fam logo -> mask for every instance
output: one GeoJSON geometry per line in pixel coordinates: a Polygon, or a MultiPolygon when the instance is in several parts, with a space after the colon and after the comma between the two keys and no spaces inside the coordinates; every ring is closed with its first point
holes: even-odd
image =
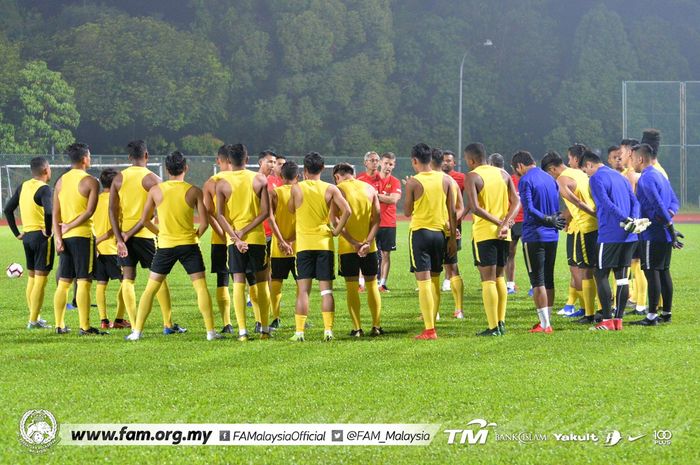
{"type": "Polygon", "coordinates": [[[19,441],[31,451],[37,453],[42,453],[58,442],[58,424],[52,413],[47,410],[38,409],[40,410],[30,410],[24,413],[19,423],[19,441]]]}
{"type": "Polygon", "coordinates": [[[490,428],[496,427],[497,423],[489,422],[483,419],[476,419],[469,422],[466,427],[473,426],[478,426],[476,433],[473,428],[461,429],[451,429],[443,431],[448,434],[448,444],[455,444],[455,441],[463,445],[465,444],[474,445],[478,444],[482,445],[486,443],[490,432],[490,428]]]}

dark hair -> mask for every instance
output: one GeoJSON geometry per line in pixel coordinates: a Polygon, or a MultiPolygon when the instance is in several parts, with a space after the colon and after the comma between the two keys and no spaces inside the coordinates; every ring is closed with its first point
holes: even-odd
{"type": "Polygon", "coordinates": [[[639,144],[639,141],[635,139],[622,139],[621,143],[620,141],[620,146],[628,146],[633,147],[639,144]]]}
{"type": "Polygon", "coordinates": [[[518,164],[520,164],[527,166],[535,165],[535,161],[530,152],[522,150],[515,152],[511,161],[511,165],[514,169],[518,164]]]}
{"type": "Polygon", "coordinates": [[[231,151],[231,145],[229,144],[225,144],[220,147],[219,148],[217,152],[217,157],[220,159],[225,160],[230,163],[231,159],[230,153],[231,151]]]}
{"type": "Polygon", "coordinates": [[[130,158],[136,160],[140,160],[144,158],[147,152],[147,147],[145,141],[141,140],[134,140],[127,143],[127,148],[130,158]]]}
{"type": "Polygon", "coordinates": [[[652,149],[652,155],[656,156],[658,154],[658,150],[660,145],[661,137],[660,132],[656,129],[647,129],[643,131],[641,143],[644,144],[648,144],[652,149]]]}
{"type": "Polygon", "coordinates": [[[281,175],[283,179],[292,181],[298,177],[299,167],[295,162],[290,160],[284,163],[281,168],[281,175]]]}
{"type": "Polygon", "coordinates": [[[112,168],[106,168],[100,173],[99,180],[102,187],[106,189],[110,188],[112,184],[114,178],[118,173],[116,169],[112,168]]]}
{"type": "Polygon", "coordinates": [[[483,163],[486,161],[486,151],[485,146],[481,143],[471,143],[465,147],[464,151],[468,158],[483,163]]]}
{"type": "Polygon", "coordinates": [[[492,166],[494,166],[500,168],[504,168],[504,159],[502,155],[498,153],[494,153],[488,156],[488,163],[492,166]]]}
{"type": "Polygon", "coordinates": [[[248,156],[248,152],[246,146],[239,143],[237,144],[230,145],[229,153],[229,157],[230,161],[234,166],[239,167],[244,166],[246,162],[248,156]]]}
{"type": "Polygon", "coordinates": [[[174,151],[165,158],[166,169],[169,174],[173,176],[177,176],[183,173],[187,165],[187,161],[183,154],[179,151],[174,151]]]}
{"type": "Polygon", "coordinates": [[[343,162],[336,164],[333,168],[333,176],[335,177],[336,174],[341,175],[346,175],[348,174],[353,175],[355,174],[353,166],[348,163],[343,162]]]}
{"type": "Polygon", "coordinates": [[[67,149],[67,153],[72,163],[77,163],[81,162],[84,157],[88,155],[89,151],[89,146],[84,143],[77,142],[70,145],[67,149]]]}
{"type": "Polygon", "coordinates": [[[286,156],[285,155],[280,153],[281,154],[275,154],[276,159],[279,159],[286,160],[286,156]]]}
{"type": "Polygon", "coordinates": [[[412,147],[411,152],[411,157],[416,159],[420,163],[425,165],[431,163],[432,157],[431,149],[427,144],[423,143],[419,143],[412,147]]]}
{"type": "Polygon", "coordinates": [[[616,151],[620,149],[620,146],[614,145],[612,146],[610,146],[607,150],[608,155],[612,152],[616,151]]]}
{"type": "Polygon", "coordinates": [[[582,157],[584,153],[589,149],[583,144],[576,143],[567,149],[568,154],[572,156],[577,160],[577,163],[580,167],[582,164],[582,157]]]}
{"type": "Polygon", "coordinates": [[[304,158],[303,165],[305,170],[310,174],[315,175],[321,173],[324,167],[324,160],[322,156],[317,152],[309,152],[304,158]]]}
{"type": "Polygon", "coordinates": [[[444,150],[443,153],[444,156],[448,156],[449,155],[454,157],[455,156],[454,152],[453,152],[449,150],[444,150]]]}
{"type": "Polygon", "coordinates": [[[392,160],[395,160],[396,158],[395,154],[392,152],[384,152],[381,156],[382,159],[385,158],[392,160]]]}
{"type": "Polygon", "coordinates": [[[636,144],[632,149],[633,152],[640,152],[645,160],[649,161],[655,158],[653,152],[653,148],[649,144],[643,143],[645,144],[636,144]]]}
{"type": "Polygon", "coordinates": [[[41,175],[48,164],[49,164],[47,159],[43,157],[36,157],[31,159],[30,163],[30,167],[32,175],[37,176],[41,175]]]}
{"type": "Polygon", "coordinates": [[[444,152],[439,148],[436,147],[431,149],[431,162],[434,166],[439,167],[441,167],[444,161],[444,152]]]}
{"type": "Polygon", "coordinates": [[[598,164],[602,163],[602,161],[600,157],[595,153],[589,150],[586,150],[582,155],[580,159],[580,165],[578,166],[582,167],[585,163],[590,162],[594,164],[598,164]]]}
{"type": "Polygon", "coordinates": [[[542,159],[540,165],[542,170],[548,170],[549,166],[553,166],[557,167],[563,165],[563,161],[561,157],[558,152],[552,150],[547,152],[542,159]]]}
{"type": "Polygon", "coordinates": [[[259,161],[267,156],[271,156],[270,155],[276,158],[277,158],[277,156],[275,152],[269,149],[268,149],[259,153],[258,158],[259,161]]]}

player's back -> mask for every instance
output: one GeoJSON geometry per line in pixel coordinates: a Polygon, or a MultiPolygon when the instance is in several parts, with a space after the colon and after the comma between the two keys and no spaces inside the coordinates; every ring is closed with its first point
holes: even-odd
{"type": "Polygon", "coordinates": [[[535,167],[527,172],[519,181],[519,189],[521,200],[523,204],[523,232],[522,236],[523,242],[550,242],[558,240],[558,233],[555,228],[542,225],[541,221],[531,212],[531,208],[535,208],[544,215],[552,215],[557,213],[559,209],[559,194],[557,184],[549,175],[539,168],[535,167]]]}
{"type": "MultiPolygon", "coordinates": [[[[367,183],[354,179],[349,179],[339,183],[338,187],[343,193],[351,209],[351,214],[346,224],[346,230],[352,238],[358,241],[363,241],[369,233],[373,210],[373,199],[368,192],[368,187],[367,183]]],[[[351,253],[355,252],[354,248],[344,237],[339,236],[339,254],[351,253]]],[[[369,253],[377,251],[374,239],[370,245],[369,253]]]]}
{"type": "MultiPolygon", "coordinates": [[[[109,219],[109,192],[101,192],[98,197],[98,201],[93,218],[93,231],[95,236],[98,237],[103,235],[112,229],[109,219]]],[[[97,250],[100,255],[117,255],[116,239],[112,236],[97,245],[97,250]]]]}
{"type": "MultiPolygon", "coordinates": [[[[257,175],[257,173],[244,169],[229,171],[222,172],[220,178],[219,182],[227,182],[231,187],[231,194],[227,202],[228,220],[234,230],[239,230],[251,223],[260,213],[260,198],[256,193],[254,189],[254,180],[257,175]]],[[[263,245],[267,244],[263,225],[260,224],[248,233],[244,239],[248,244],[263,245]]],[[[230,237],[229,244],[232,244],[230,237]]]]}
{"type": "MultiPolygon", "coordinates": [[[[296,221],[295,215],[289,212],[288,205],[291,195],[291,185],[282,185],[273,189],[277,197],[277,203],[274,211],[275,221],[280,231],[281,235],[285,238],[289,238],[295,235],[296,221]]],[[[278,238],[274,235],[272,236],[271,257],[277,258],[288,257],[280,250],[278,238]]],[[[296,240],[292,245],[293,250],[296,248],[296,240]]]]}
{"type": "Polygon", "coordinates": [[[162,201],[156,206],[159,223],[158,245],[162,248],[170,248],[182,245],[196,244],[198,240],[194,226],[194,208],[187,203],[186,197],[187,193],[193,186],[185,181],[176,181],[170,180],[153,187],[160,190],[162,194],[162,201]]]}
{"type": "MultiPolygon", "coordinates": [[[[86,171],[77,169],[72,169],[61,176],[61,188],[58,197],[60,206],[61,218],[59,218],[59,223],[68,223],[72,221],[87,210],[88,198],[80,193],[79,187],[81,182],[85,177],[90,176],[86,171]]],[[[92,237],[92,217],[86,221],[62,235],[63,238],[78,237],[92,237]]]]}
{"type": "MultiPolygon", "coordinates": [[[[480,165],[472,171],[481,177],[483,181],[483,187],[478,193],[478,199],[480,206],[497,218],[502,219],[507,216],[509,209],[509,203],[508,186],[503,177],[501,169],[490,165],[480,165]]],[[[495,224],[474,214],[473,229],[473,238],[474,242],[478,242],[489,240],[498,239],[499,227],[495,224]]],[[[510,230],[506,239],[510,240],[510,230]]]]}
{"type": "Polygon", "coordinates": [[[435,171],[418,172],[413,179],[420,183],[423,189],[423,194],[414,201],[413,212],[411,217],[410,228],[411,231],[422,229],[426,229],[436,231],[444,231],[444,217],[443,210],[446,204],[446,195],[443,186],[444,173],[435,171]]]}
{"type": "Polygon", "coordinates": [[[639,178],[637,194],[640,205],[640,216],[651,219],[651,223],[647,229],[641,235],[643,240],[655,242],[671,242],[672,238],[666,227],[666,221],[663,217],[665,212],[675,212],[679,207],[679,203],[670,183],[661,172],[652,167],[646,167],[639,178]]]}
{"type": "Polygon", "coordinates": [[[325,197],[329,184],[320,180],[305,180],[297,184],[302,192],[302,203],[296,210],[296,228],[297,252],[308,250],[334,250],[333,236],[329,221],[329,215],[330,209],[325,197]]]}
{"type": "Polygon", "coordinates": [[[629,182],[617,172],[606,166],[601,166],[590,178],[591,193],[596,200],[598,225],[598,241],[602,243],[613,242],[631,242],[637,240],[637,234],[627,234],[619,225],[621,220],[613,210],[613,208],[619,210],[624,217],[632,217],[637,215],[629,182]],[[611,201],[612,207],[600,199],[606,197],[611,201]]]}
{"type": "Polygon", "coordinates": [[[26,181],[22,185],[19,201],[19,206],[23,229],[24,233],[42,230],[45,228],[44,215],[45,214],[43,206],[36,203],[34,199],[38,190],[47,185],[45,182],[33,178],[26,181]]]}
{"type": "MultiPolygon", "coordinates": [[[[119,194],[121,214],[121,231],[127,231],[137,224],[141,217],[146,201],[149,192],[143,187],[143,179],[152,173],[147,167],[135,166],[131,166],[121,171],[122,177],[121,186],[119,190],[119,194]]],[[[155,238],[154,234],[146,228],[143,228],[136,233],[134,237],[149,238],[155,238]]]]}
{"type": "MultiPolygon", "coordinates": [[[[573,193],[578,198],[588,206],[595,210],[596,205],[590,193],[589,180],[588,176],[580,170],[572,168],[566,168],[560,175],[573,179],[576,183],[576,188],[573,193]]],[[[576,230],[584,234],[598,229],[598,224],[596,216],[590,215],[574,206],[568,200],[564,201],[572,215],[573,219],[576,223],[576,230]]]]}

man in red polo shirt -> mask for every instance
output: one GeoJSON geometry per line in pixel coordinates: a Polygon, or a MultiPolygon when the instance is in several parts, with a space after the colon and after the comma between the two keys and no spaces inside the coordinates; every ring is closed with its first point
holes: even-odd
{"type": "MultiPolygon", "coordinates": [[[[369,184],[379,192],[380,191],[381,176],[379,170],[380,158],[376,151],[368,151],[364,157],[364,163],[366,171],[358,175],[356,179],[369,184]]],[[[360,272],[359,279],[359,288],[360,292],[364,292],[364,278],[360,272]]],[[[381,259],[378,260],[381,264],[381,259]]]]}
{"type": "MultiPolygon", "coordinates": [[[[455,180],[460,190],[460,195],[463,196],[465,185],[465,174],[455,170],[455,157],[452,151],[447,150],[442,153],[444,157],[442,167],[443,172],[447,174],[455,180]]],[[[445,267],[445,278],[442,285],[442,291],[447,292],[451,291],[450,280],[454,275],[451,269],[445,267]]],[[[457,244],[458,250],[461,250],[461,218],[457,218],[458,222],[457,227],[457,244]]]]}
{"type": "Polygon", "coordinates": [[[380,203],[380,228],[376,236],[377,247],[380,252],[379,257],[380,272],[379,287],[380,292],[390,292],[386,284],[390,269],[390,256],[391,252],[396,250],[396,206],[401,197],[401,182],[391,174],[396,164],[396,158],[393,152],[387,152],[381,155],[380,170],[380,181],[378,190],[378,196],[380,203]]]}

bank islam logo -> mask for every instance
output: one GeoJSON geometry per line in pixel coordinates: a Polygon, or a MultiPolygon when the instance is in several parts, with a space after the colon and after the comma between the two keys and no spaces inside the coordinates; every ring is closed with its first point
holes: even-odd
{"type": "Polygon", "coordinates": [[[463,429],[452,429],[443,431],[450,436],[448,436],[448,444],[456,444],[454,443],[474,445],[478,444],[482,445],[486,443],[490,432],[490,428],[496,427],[497,423],[489,422],[483,419],[476,419],[469,422],[466,426],[478,426],[479,429],[475,432],[473,428],[463,429]]]}
{"type": "Polygon", "coordinates": [[[32,452],[41,453],[46,451],[58,441],[58,424],[52,413],[47,410],[28,410],[22,417],[19,423],[19,441],[32,452]]]}

